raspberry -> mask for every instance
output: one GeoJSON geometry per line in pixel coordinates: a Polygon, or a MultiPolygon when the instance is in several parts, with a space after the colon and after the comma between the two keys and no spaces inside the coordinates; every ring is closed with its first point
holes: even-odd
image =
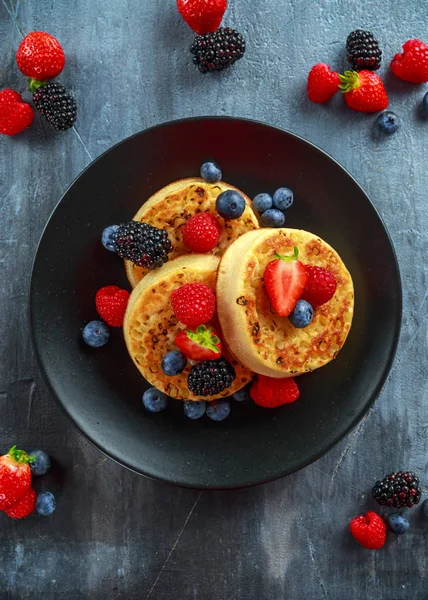
{"type": "Polygon", "coordinates": [[[256,404],[265,408],[275,408],[285,404],[294,402],[299,396],[299,389],[293,378],[287,378],[279,379],[267,377],[259,374],[250,391],[250,396],[256,404]]]}
{"type": "Polygon", "coordinates": [[[184,20],[197,34],[204,34],[216,31],[220,24],[227,6],[227,0],[177,0],[177,7],[184,20]]]}
{"type": "Polygon", "coordinates": [[[110,326],[117,327],[121,327],[123,323],[123,319],[126,311],[129,297],[129,292],[120,288],[115,285],[109,285],[98,290],[95,300],[97,312],[110,326]]]}
{"type": "Polygon", "coordinates": [[[215,216],[210,213],[202,213],[195,215],[188,221],[183,230],[183,242],[188,249],[196,253],[204,253],[213,250],[217,244],[221,231],[219,223],[215,216]]]}
{"type": "Polygon", "coordinates": [[[403,80],[418,84],[428,81],[428,45],[419,40],[415,39],[406,42],[403,46],[403,53],[395,55],[391,63],[391,70],[397,77],[403,80]]]}
{"type": "Polygon", "coordinates": [[[135,221],[131,221],[126,223],[121,224],[117,230],[111,235],[111,242],[119,256],[124,259],[132,262],[138,266],[151,270],[161,266],[168,261],[168,255],[173,249],[166,231],[152,226],[146,223],[142,223],[135,221]]]}
{"type": "Polygon", "coordinates": [[[379,549],[383,547],[386,541],[386,525],[382,518],[379,515],[372,511],[368,511],[365,515],[361,515],[353,519],[350,524],[350,531],[353,537],[364,547],[368,549],[379,549]]]}
{"type": "Polygon", "coordinates": [[[380,505],[398,508],[411,507],[419,503],[421,496],[421,490],[418,478],[411,472],[395,472],[388,475],[381,481],[377,481],[372,491],[373,496],[380,505]]]}
{"type": "Polygon", "coordinates": [[[371,70],[376,70],[380,67],[382,56],[382,52],[379,47],[379,43],[370,31],[356,30],[349,34],[346,42],[347,58],[353,69],[357,71],[364,69],[371,70]]]}
{"type": "Polygon", "coordinates": [[[16,135],[25,129],[32,123],[34,116],[34,112],[31,106],[23,101],[22,96],[18,93],[8,87],[0,92],[0,133],[10,136],[16,135]]]}
{"type": "Polygon", "coordinates": [[[191,369],[188,378],[188,387],[191,392],[197,396],[214,396],[231,386],[236,376],[235,370],[231,364],[223,358],[215,360],[210,360],[194,365],[191,369]]]}
{"type": "Polygon", "coordinates": [[[177,319],[182,323],[191,327],[195,327],[205,324],[211,320],[215,311],[215,297],[211,289],[202,283],[196,282],[183,285],[182,287],[176,289],[172,292],[171,299],[172,308],[177,319]]]}
{"type": "Polygon", "coordinates": [[[330,271],[324,268],[305,265],[305,268],[308,279],[301,298],[305,300],[311,304],[314,309],[328,302],[335,294],[337,287],[336,279],[330,271]]]}
{"type": "Polygon", "coordinates": [[[19,500],[9,508],[5,508],[5,514],[10,517],[16,519],[21,519],[26,517],[34,512],[36,505],[37,495],[35,491],[30,487],[26,494],[19,500]]]}
{"type": "Polygon", "coordinates": [[[56,38],[45,32],[31,32],[21,41],[16,54],[16,61],[21,72],[26,76],[40,81],[52,79],[60,74],[64,67],[65,61],[64,51],[56,38]]]}
{"type": "Polygon", "coordinates": [[[307,93],[310,100],[315,103],[324,103],[331,99],[339,90],[340,80],[338,73],[331,71],[331,68],[326,64],[320,63],[313,66],[308,76],[307,89],[307,93]]]}

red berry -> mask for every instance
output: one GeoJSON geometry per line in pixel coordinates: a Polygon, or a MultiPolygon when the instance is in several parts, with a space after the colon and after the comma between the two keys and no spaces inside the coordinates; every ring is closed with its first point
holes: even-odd
{"type": "Polygon", "coordinates": [[[417,39],[406,41],[403,47],[403,53],[395,55],[391,63],[391,70],[397,77],[403,80],[418,84],[424,82],[428,82],[428,45],[417,39]]]}
{"type": "Polygon", "coordinates": [[[299,389],[293,378],[285,378],[279,379],[267,377],[262,375],[258,375],[251,388],[250,395],[253,400],[256,404],[265,408],[275,408],[285,404],[294,402],[299,396],[299,389]]]}
{"type": "Polygon", "coordinates": [[[339,89],[340,82],[339,73],[333,72],[327,64],[320,63],[313,66],[308,76],[307,92],[310,100],[315,103],[324,103],[331,99],[336,94],[339,89]]]}
{"type": "Polygon", "coordinates": [[[121,327],[122,325],[128,302],[129,296],[129,292],[120,288],[115,285],[109,285],[97,291],[95,300],[97,312],[105,322],[114,327],[121,327]]]}
{"type": "Polygon", "coordinates": [[[29,488],[25,495],[9,508],[6,508],[4,512],[8,516],[15,519],[21,519],[26,517],[33,513],[35,509],[36,505],[37,495],[35,491],[31,488],[29,488]]]}
{"type": "Polygon", "coordinates": [[[40,80],[48,80],[53,78],[60,74],[64,67],[65,61],[64,51],[56,38],[45,32],[31,32],[21,41],[16,54],[16,58],[18,67],[22,73],[28,77],[40,80]]]}
{"type": "Polygon", "coordinates": [[[386,541],[386,525],[382,518],[376,513],[372,511],[368,511],[365,515],[361,515],[353,519],[350,524],[350,531],[353,537],[364,547],[368,549],[379,549],[383,547],[386,541]]]}
{"type": "Polygon", "coordinates": [[[25,129],[32,123],[34,116],[34,112],[31,106],[23,101],[22,96],[18,93],[11,89],[7,88],[0,92],[0,133],[10,136],[16,135],[25,129]]]}
{"type": "Polygon", "coordinates": [[[344,94],[345,101],[349,108],[358,112],[371,113],[378,112],[386,109],[389,103],[387,94],[383,83],[378,74],[368,70],[363,70],[359,72],[351,71],[346,71],[344,75],[340,75],[341,84],[340,88],[344,94]]]}
{"type": "Polygon", "coordinates": [[[26,494],[31,484],[31,473],[29,463],[33,460],[26,452],[19,450],[15,446],[5,455],[0,457],[0,510],[8,509],[12,506],[26,494]]]}
{"type": "Polygon", "coordinates": [[[214,360],[220,358],[222,353],[222,344],[216,333],[210,328],[201,325],[196,328],[196,331],[187,329],[180,332],[175,339],[175,343],[188,359],[197,361],[214,360]]]}
{"type": "Polygon", "coordinates": [[[202,283],[196,282],[183,285],[182,287],[176,289],[172,292],[171,299],[172,308],[177,319],[182,323],[192,327],[196,327],[210,321],[214,315],[215,309],[215,296],[211,289],[202,283]]]}
{"type": "Polygon", "coordinates": [[[276,255],[276,259],[268,263],[264,272],[264,284],[272,305],[276,313],[281,316],[289,316],[295,307],[297,302],[301,296],[307,281],[307,276],[305,268],[301,262],[297,260],[299,249],[295,248],[293,257],[276,255]]]}
{"type": "Polygon", "coordinates": [[[221,232],[221,227],[216,217],[210,213],[202,213],[195,215],[188,221],[183,230],[183,242],[188,249],[196,253],[203,253],[211,251],[217,245],[221,232]]]}
{"type": "Polygon", "coordinates": [[[337,287],[337,282],[333,274],[325,268],[305,265],[305,268],[308,279],[305,288],[301,297],[312,305],[313,308],[318,307],[328,302],[335,294],[337,287]]]}
{"type": "Polygon", "coordinates": [[[177,7],[181,15],[188,25],[199,35],[216,31],[220,25],[225,11],[227,7],[227,0],[177,0],[177,7]]]}

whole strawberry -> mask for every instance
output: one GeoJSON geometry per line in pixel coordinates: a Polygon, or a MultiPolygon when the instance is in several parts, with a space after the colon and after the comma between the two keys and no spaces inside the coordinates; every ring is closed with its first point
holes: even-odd
{"type": "Polygon", "coordinates": [[[24,518],[28,516],[34,512],[36,506],[37,496],[36,492],[30,487],[23,497],[10,507],[5,509],[5,514],[10,517],[16,519],[20,519],[24,518]]]}
{"type": "Polygon", "coordinates": [[[293,378],[287,378],[279,379],[267,377],[262,375],[258,375],[251,388],[250,392],[250,396],[257,405],[266,408],[275,408],[296,401],[299,396],[299,389],[293,378]]]}
{"type": "Polygon", "coordinates": [[[21,132],[31,124],[34,118],[34,112],[31,106],[23,101],[22,96],[18,93],[11,89],[7,88],[0,92],[0,133],[10,136],[13,136],[21,132]]]}
{"type": "Polygon", "coordinates": [[[324,103],[331,99],[339,90],[340,80],[338,73],[331,71],[331,68],[326,64],[320,63],[313,66],[308,76],[307,93],[310,100],[315,103],[324,103]]]}
{"type": "Polygon", "coordinates": [[[195,215],[188,221],[183,230],[183,242],[188,249],[196,253],[204,253],[213,250],[217,245],[221,232],[221,227],[216,217],[210,213],[201,213],[195,215]]]}
{"type": "Polygon", "coordinates": [[[345,101],[349,108],[358,112],[369,113],[378,112],[384,110],[388,107],[388,97],[383,83],[381,79],[376,73],[367,70],[363,70],[359,72],[353,71],[345,71],[344,75],[339,75],[341,82],[340,88],[344,95],[345,101]]]}
{"type": "Polygon", "coordinates": [[[213,32],[217,30],[221,23],[225,11],[227,7],[227,0],[177,0],[177,7],[181,15],[187,24],[199,35],[213,32]]]}
{"type": "Polygon", "coordinates": [[[97,312],[105,322],[114,327],[120,327],[123,325],[123,321],[127,306],[129,297],[129,292],[120,288],[115,285],[111,285],[101,288],[96,294],[95,302],[97,312]]]}
{"type": "Polygon", "coordinates": [[[403,53],[395,55],[391,63],[391,70],[400,79],[417,84],[425,82],[428,82],[428,45],[417,39],[406,41],[403,47],[403,53]]]}
{"type": "Polygon", "coordinates": [[[182,286],[176,289],[172,292],[171,299],[172,308],[177,319],[182,323],[191,327],[195,327],[205,324],[211,320],[215,311],[215,296],[211,289],[206,285],[199,282],[194,282],[182,286]]]}
{"type": "Polygon", "coordinates": [[[28,77],[40,80],[48,80],[53,78],[60,74],[64,67],[65,61],[64,51],[56,38],[45,32],[31,32],[23,39],[18,48],[16,55],[16,61],[21,72],[28,77]]]}
{"type": "Polygon", "coordinates": [[[29,463],[36,459],[29,456],[25,451],[19,450],[14,445],[6,455],[0,456],[0,510],[8,509],[11,507],[27,493],[31,485],[31,472],[29,463]]]}
{"type": "Polygon", "coordinates": [[[328,302],[335,294],[337,287],[337,282],[333,274],[327,269],[320,267],[305,265],[305,268],[308,279],[301,298],[305,300],[311,304],[314,309],[328,302]]]}
{"type": "Polygon", "coordinates": [[[372,511],[368,511],[365,515],[361,515],[353,519],[350,524],[350,531],[353,537],[364,547],[368,549],[379,549],[383,547],[386,541],[386,524],[382,518],[376,513],[372,511]]]}

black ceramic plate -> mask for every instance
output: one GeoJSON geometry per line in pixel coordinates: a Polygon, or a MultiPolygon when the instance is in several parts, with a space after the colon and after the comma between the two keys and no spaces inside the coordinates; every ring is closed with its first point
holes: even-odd
{"type": "Polygon", "coordinates": [[[55,396],[83,434],[107,455],[131,469],[146,476],[186,486],[220,488],[245,486],[277,478],[302,468],[326,453],[358,423],[380,392],[391,365],[399,336],[402,302],[399,272],[392,244],[379,216],[360,186],[336,161],[308,142],[288,132],[252,121],[223,118],[198,118],[168,123],[142,132],[115,146],[90,165],[69,188],[51,217],[40,242],[33,270],[31,292],[31,316],[33,337],[41,368],[55,396]],[[222,167],[225,180],[252,196],[285,185],[294,189],[295,203],[287,216],[287,227],[306,229],[321,236],[339,252],[352,275],[355,286],[355,316],[350,335],[338,358],[327,366],[298,380],[302,395],[296,403],[276,410],[264,410],[251,403],[233,403],[230,418],[218,424],[205,417],[197,422],[183,417],[181,403],[172,401],[167,411],[152,416],[142,407],[141,396],[147,385],[127,355],[121,330],[115,330],[108,345],[98,350],[87,348],[81,340],[82,324],[96,317],[94,302],[95,291],[108,283],[127,286],[122,261],[103,249],[99,239],[104,226],[130,219],[146,198],[163,186],[183,177],[197,176],[201,162],[214,158],[222,167]]]}

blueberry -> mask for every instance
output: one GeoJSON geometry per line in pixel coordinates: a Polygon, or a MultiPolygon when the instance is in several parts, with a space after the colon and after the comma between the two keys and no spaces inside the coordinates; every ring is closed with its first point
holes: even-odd
{"type": "Polygon", "coordinates": [[[289,189],[284,187],[276,190],[273,196],[273,206],[278,209],[282,211],[286,210],[292,206],[294,198],[293,192],[289,189]]]}
{"type": "Polygon", "coordinates": [[[110,330],[107,324],[102,321],[90,321],[84,328],[82,333],[83,339],[85,343],[92,347],[96,348],[104,346],[109,340],[110,336],[110,330]]]}
{"type": "Polygon", "coordinates": [[[396,114],[391,111],[385,111],[379,115],[376,120],[376,124],[379,130],[388,135],[391,135],[397,132],[397,131],[401,125],[401,120],[396,114]]]}
{"type": "Polygon", "coordinates": [[[164,356],[162,362],[161,367],[164,374],[168,376],[175,376],[179,374],[183,371],[187,364],[187,357],[180,351],[176,350],[168,353],[164,356]]]}
{"type": "Polygon", "coordinates": [[[105,228],[102,233],[102,237],[101,240],[103,245],[105,249],[112,252],[116,252],[116,244],[113,242],[112,237],[115,232],[119,229],[119,225],[112,225],[105,228]]]}
{"type": "Polygon", "coordinates": [[[49,455],[45,451],[41,450],[36,450],[29,452],[30,456],[35,456],[36,460],[34,462],[30,463],[30,467],[32,475],[37,476],[41,476],[46,474],[51,467],[51,463],[49,455]]]}
{"type": "Polygon", "coordinates": [[[267,210],[263,213],[261,217],[262,225],[266,227],[271,227],[278,228],[283,226],[285,221],[284,214],[280,210],[271,208],[267,210]]]}
{"type": "Polygon", "coordinates": [[[168,402],[168,396],[160,391],[153,387],[148,389],[144,392],[142,400],[144,405],[148,411],[155,413],[160,412],[166,409],[168,402]]]}
{"type": "Polygon", "coordinates": [[[241,390],[236,392],[235,392],[232,397],[237,401],[240,402],[248,400],[250,397],[248,391],[244,389],[241,390]]]}
{"type": "Polygon", "coordinates": [[[273,201],[272,196],[266,193],[261,193],[256,195],[253,201],[253,205],[255,210],[261,214],[273,207],[273,201]]]}
{"type": "Polygon", "coordinates": [[[200,173],[201,177],[208,183],[216,183],[222,180],[222,173],[219,167],[213,162],[206,162],[201,166],[200,173]]]}
{"type": "Polygon", "coordinates": [[[421,109],[424,116],[428,117],[428,91],[424,96],[422,102],[421,109]]]}
{"type": "Polygon", "coordinates": [[[185,401],[184,404],[184,414],[191,419],[195,420],[201,418],[205,414],[206,410],[206,401],[185,401]]]}
{"type": "Polygon", "coordinates": [[[424,519],[428,520],[428,499],[424,501],[421,506],[422,515],[424,519]]]}
{"type": "Polygon", "coordinates": [[[401,535],[406,533],[409,527],[409,521],[405,518],[399,514],[392,514],[388,516],[388,524],[391,531],[397,535],[401,535]]]}
{"type": "Polygon", "coordinates": [[[219,215],[226,220],[232,220],[240,218],[243,214],[246,207],[246,203],[244,197],[239,192],[232,190],[227,190],[221,193],[217,198],[216,203],[216,209],[219,215]]]}
{"type": "Polygon", "coordinates": [[[292,313],[290,314],[289,319],[292,325],[297,328],[303,328],[307,326],[311,323],[313,319],[314,313],[313,307],[307,301],[299,299],[292,313]]]}
{"type": "Polygon", "coordinates": [[[230,404],[228,400],[220,400],[214,401],[209,403],[206,412],[207,416],[214,421],[222,421],[228,417],[230,413],[230,404]]]}
{"type": "Polygon", "coordinates": [[[38,495],[36,503],[36,510],[40,515],[44,516],[48,516],[52,514],[55,510],[56,506],[56,501],[55,497],[52,493],[47,491],[48,492],[42,492],[38,495]]]}

